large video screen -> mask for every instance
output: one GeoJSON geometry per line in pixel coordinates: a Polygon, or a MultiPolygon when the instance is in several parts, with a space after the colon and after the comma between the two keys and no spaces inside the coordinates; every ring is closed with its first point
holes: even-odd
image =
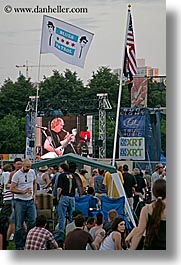
{"type": "Polygon", "coordinates": [[[52,158],[60,156],[64,154],[71,153],[80,154],[78,155],[86,156],[90,155],[89,152],[89,147],[91,142],[91,138],[92,126],[88,125],[88,121],[87,116],[62,116],[60,117],[43,117],[38,121],[37,126],[37,137],[39,138],[37,142],[36,153],[41,159],[52,158]]]}

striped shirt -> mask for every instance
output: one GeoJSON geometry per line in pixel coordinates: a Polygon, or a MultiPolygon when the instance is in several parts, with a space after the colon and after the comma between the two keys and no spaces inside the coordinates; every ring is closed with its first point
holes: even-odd
{"type": "Polygon", "coordinates": [[[2,196],[3,194],[3,199],[4,201],[11,200],[12,200],[13,196],[13,194],[9,191],[11,190],[7,189],[6,184],[10,189],[10,184],[7,184],[9,180],[9,178],[10,172],[3,172],[2,175],[1,184],[3,189],[2,196]]]}
{"type": "Polygon", "coordinates": [[[56,243],[56,242],[51,232],[46,229],[42,227],[39,227],[35,226],[35,227],[31,229],[28,233],[26,240],[25,246],[25,250],[46,250],[47,248],[47,243],[53,244],[56,243]]]}

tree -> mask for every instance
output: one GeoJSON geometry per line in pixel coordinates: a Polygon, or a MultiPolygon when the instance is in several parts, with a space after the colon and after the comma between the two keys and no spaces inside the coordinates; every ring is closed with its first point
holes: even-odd
{"type": "Polygon", "coordinates": [[[77,73],[76,72],[72,72],[66,68],[65,72],[60,74],[58,71],[54,71],[52,76],[47,78],[45,76],[44,79],[40,84],[40,89],[39,93],[40,99],[40,108],[43,108],[44,110],[53,109],[61,109],[61,100],[77,100],[81,98],[84,91],[84,86],[82,81],[77,77],[77,73]]]}
{"type": "Polygon", "coordinates": [[[10,79],[5,80],[4,84],[1,88],[0,99],[0,118],[1,118],[10,113],[18,117],[24,117],[25,115],[25,109],[30,95],[36,95],[36,90],[33,85],[30,81],[30,79],[26,80],[24,76],[22,74],[17,80],[14,84],[10,79]]]}
{"type": "Polygon", "coordinates": [[[90,98],[95,98],[98,93],[106,93],[108,94],[108,98],[111,104],[113,112],[116,110],[117,100],[118,91],[119,85],[119,81],[117,75],[116,75],[110,71],[112,71],[110,68],[106,67],[99,67],[97,71],[98,72],[93,72],[92,77],[88,82],[87,89],[86,87],[85,93],[85,97],[90,98]]]}
{"type": "Polygon", "coordinates": [[[153,81],[154,80],[149,80],[148,84],[148,107],[149,107],[153,108],[158,106],[165,107],[166,107],[166,88],[162,82],[161,83],[153,81]]]}
{"type": "Polygon", "coordinates": [[[0,120],[0,133],[1,137],[0,146],[0,153],[9,154],[9,153],[13,154],[20,153],[25,153],[25,118],[18,118],[15,116],[11,114],[9,114],[5,116],[0,120]]]}

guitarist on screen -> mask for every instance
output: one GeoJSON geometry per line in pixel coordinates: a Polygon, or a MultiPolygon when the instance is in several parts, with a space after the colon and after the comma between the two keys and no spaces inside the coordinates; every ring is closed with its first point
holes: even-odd
{"type": "Polygon", "coordinates": [[[44,143],[44,149],[49,152],[47,153],[40,158],[52,158],[57,157],[63,155],[65,147],[75,141],[75,134],[71,134],[63,129],[64,123],[63,119],[59,118],[54,118],[51,122],[50,126],[50,130],[47,129],[46,132],[46,139],[44,143]]]}

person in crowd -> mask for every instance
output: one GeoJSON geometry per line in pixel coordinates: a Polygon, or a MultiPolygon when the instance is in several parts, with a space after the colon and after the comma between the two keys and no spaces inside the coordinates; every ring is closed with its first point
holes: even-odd
{"type": "Polygon", "coordinates": [[[144,179],[146,183],[145,196],[145,201],[146,203],[150,203],[151,201],[151,176],[148,171],[147,168],[143,174],[144,179]]]}
{"type": "MultiPolygon", "coordinates": [[[[104,219],[103,214],[100,212],[99,211],[96,215],[95,222],[96,222],[94,227],[92,227],[89,231],[89,232],[91,235],[94,241],[93,240],[96,250],[98,250],[100,246],[100,244],[104,238],[106,233],[104,229],[103,230],[104,219]]],[[[91,248],[89,244],[86,249],[89,250],[91,250],[91,248]]]]}
{"type": "Polygon", "coordinates": [[[49,167],[48,168],[47,172],[48,174],[51,181],[52,179],[54,174],[53,173],[53,167],[51,166],[49,167]]]}
{"type": "Polygon", "coordinates": [[[60,174],[59,169],[57,165],[54,165],[50,168],[52,168],[52,173],[53,175],[51,180],[53,191],[52,193],[54,198],[54,205],[57,205],[57,186],[58,178],[60,174]]]}
{"type": "Polygon", "coordinates": [[[144,178],[146,182],[147,189],[150,189],[151,187],[151,177],[148,171],[146,170],[145,169],[144,178]]]}
{"type": "MultiPolygon", "coordinates": [[[[9,224],[7,232],[7,241],[10,241],[8,240],[13,239],[15,231],[15,219],[14,206],[14,202],[13,197],[14,199],[14,194],[12,194],[12,203],[11,214],[9,218],[9,224]]],[[[10,192],[10,188],[13,175],[20,169],[22,168],[22,159],[20,158],[15,158],[13,162],[13,171],[10,172],[8,181],[5,186],[6,190],[10,192]]],[[[27,228],[25,223],[24,221],[23,227],[25,234],[27,230],[27,228]]]]}
{"type": "Polygon", "coordinates": [[[102,169],[98,169],[98,173],[99,173],[98,175],[94,177],[94,184],[95,196],[99,198],[101,198],[101,196],[107,196],[105,185],[103,184],[104,178],[104,170],[102,169]]]}
{"type": "Polygon", "coordinates": [[[103,225],[103,227],[106,232],[107,235],[111,230],[112,223],[115,218],[118,217],[118,214],[116,210],[114,209],[112,209],[108,211],[108,222],[107,223],[103,225]]]}
{"type": "Polygon", "coordinates": [[[134,201],[133,197],[133,193],[135,193],[135,190],[137,186],[137,184],[136,180],[134,176],[128,172],[129,170],[128,166],[129,165],[125,164],[123,166],[123,176],[124,182],[123,186],[128,200],[128,202],[130,206],[131,210],[133,210],[133,205],[134,201]]]}
{"type": "Polygon", "coordinates": [[[68,151],[64,150],[71,146],[71,150],[72,148],[72,144],[75,140],[75,138],[74,134],[71,134],[63,129],[64,125],[64,120],[61,118],[57,117],[52,119],[50,126],[50,130],[47,129],[43,131],[46,136],[46,139],[44,143],[44,147],[45,153],[42,157],[43,158],[53,158],[59,156],[60,156],[64,153],[67,153],[68,151]]]}
{"type": "Polygon", "coordinates": [[[25,244],[25,250],[46,250],[48,244],[52,245],[55,249],[60,249],[52,234],[49,230],[46,229],[47,221],[47,220],[46,216],[42,215],[39,215],[36,219],[36,226],[34,227],[28,232],[25,244]]]}
{"type": "MultiPolygon", "coordinates": [[[[107,192],[108,197],[115,198],[119,198],[120,196],[115,185],[115,184],[112,179],[111,173],[108,171],[106,172],[105,173],[103,183],[105,185],[107,192]],[[112,195],[111,192],[111,186],[112,188],[112,195]]],[[[117,173],[119,177],[122,184],[124,183],[123,177],[121,172],[118,169],[117,172],[117,173]]],[[[115,163],[115,168],[117,169],[117,163],[115,163]]]]}
{"type": "MultiPolygon", "coordinates": [[[[151,176],[151,192],[153,188],[153,186],[154,182],[162,176],[163,169],[163,165],[159,163],[160,164],[156,164],[155,170],[153,174],[151,176]]],[[[155,200],[155,198],[153,194],[153,192],[152,192],[151,193],[151,199],[154,200],[155,200]]]]}
{"type": "Polygon", "coordinates": [[[36,203],[36,177],[35,173],[33,169],[31,169],[31,162],[29,159],[25,159],[22,164],[22,168],[15,173],[12,178],[11,187],[10,185],[10,190],[14,195],[14,201],[15,223],[15,233],[14,240],[15,238],[16,249],[19,250],[24,249],[25,237],[23,231],[23,223],[26,222],[27,228],[27,232],[32,228],[35,226],[36,212],[35,201],[36,203]]]}
{"type": "Polygon", "coordinates": [[[84,169],[80,169],[79,171],[79,175],[81,179],[84,191],[84,194],[86,194],[87,182],[86,177],[86,173],[87,175],[88,171],[84,169]]]}
{"type": "Polygon", "coordinates": [[[126,234],[125,221],[121,217],[117,217],[113,220],[112,224],[111,229],[112,227],[110,234],[109,234],[105,237],[101,243],[99,250],[101,251],[106,250],[125,250],[127,249],[125,239],[126,234]]]}
{"type": "Polygon", "coordinates": [[[118,166],[118,172],[119,170],[122,174],[123,172],[123,166],[121,165],[118,166]]]}
{"type": "MultiPolygon", "coordinates": [[[[136,227],[134,227],[131,231],[126,237],[125,240],[127,248],[130,249],[131,243],[133,237],[137,231],[138,228],[136,227]]],[[[144,232],[138,245],[136,249],[137,250],[143,250],[144,245],[145,233],[146,232],[144,232]]]]}
{"type": "MultiPolygon", "coordinates": [[[[0,210],[0,228],[1,232],[0,232],[2,239],[2,243],[0,243],[0,249],[7,249],[8,242],[10,238],[10,236],[9,234],[7,238],[7,234],[9,223],[9,218],[12,212],[12,204],[13,194],[8,190],[10,189],[6,189],[6,185],[8,181],[10,173],[12,169],[12,168],[11,164],[5,164],[2,169],[2,176],[1,181],[2,193],[3,197],[2,202],[3,202],[2,207],[0,210]]],[[[10,232],[14,232],[14,229],[13,231],[10,232]]],[[[11,239],[13,239],[12,237],[11,239]]],[[[1,238],[0,240],[1,242],[1,238]]]]}
{"type": "Polygon", "coordinates": [[[93,187],[94,189],[94,177],[99,175],[98,170],[98,168],[94,168],[92,172],[92,174],[89,179],[89,187],[93,187]]]}
{"type": "Polygon", "coordinates": [[[91,135],[89,131],[88,132],[88,128],[86,125],[85,129],[80,131],[79,136],[80,153],[80,155],[87,157],[89,155],[89,151],[88,146],[90,142],[91,135]]]}
{"type": "Polygon", "coordinates": [[[91,228],[95,226],[95,217],[88,217],[87,221],[86,222],[84,230],[89,232],[91,228]]]}
{"type": "Polygon", "coordinates": [[[69,172],[69,168],[67,163],[61,163],[59,169],[60,173],[61,173],[58,178],[57,186],[57,190],[58,210],[58,220],[59,226],[58,224],[59,230],[65,231],[64,230],[66,213],[68,213],[68,216],[69,222],[72,222],[72,213],[75,209],[75,196],[77,185],[76,180],[73,175],[69,172]]]}
{"type": "Polygon", "coordinates": [[[75,229],[76,227],[75,223],[75,219],[77,215],[81,214],[83,213],[79,210],[74,210],[72,213],[72,222],[70,222],[70,223],[66,225],[65,230],[66,235],[71,231],[75,229]]]}
{"type": "Polygon", "coordinates": [[[78,141],[81,143],[89,143],[90,141],[91,135],[89,131],[88,132],[88,128],[86,125],[85,129],[80,131],[79,136],[80,140],[78,141]]]}
{"type": "Polygon", "coordinates": [[[93,239],[89,232],[85,231],[84,230],[85,222],[85,218],[83,215],[79,215],[75,218],[75,222],[76,228],[72,231],[71,231],[66,235],[64,243],[64,249],[67,250],[85,250],[88,243],[91,247],[94,251],[96,249],[94,243],[93,244],[93,239]]]}
{"type": "Polygon", "coordinates": [[[83,195],[84,191],[83,184],[79,174],[76,172],[77,167],[76,163],[75,163],[72,161],[71,161],[68,163],[69,167],[69,172],[75,177],[77,185],[77,191],[79,196],[83,195]]]}
{"type": "Polygon", "coordinates": [[[133,174],[135,177],[137,183],[136,190],[135,188],[136,192],[135,194],[140,196],[141,199],[145,198],[145,193],[146,183],[143,177],[143,173],[142,175],[141,172],[139,168],[134,168],[133,170],[133,174]]]}
{"type": "Polygon", "coordinates": [[[9,164],[5,164],[3,167],[1,182],[1,184],[3,191],[2,193],[3,197],[3,206],[1,210],[1,213],[7,215],[9,218],[12,212],[12,204],[13,194],[9,191],[10,184],[8,184],[9,177],[10,173],[12,170],[12,166],[9,164]],[[8,190],[7,188],[8,186],[8,190]]]}
{"type": "Polygon", "coordinates": [[[87,195],[91,196],[90,197],[89,204],[89,211],[97,209],[100,209],[101,207],[101,200],[99,199],[100,198],[95,196],[95,192],[93,187],[88,187],[87,191],[87,195]]]}
{"type": "Polygon", "coordinates": [[[146,184],[146,183],[143,177],[143,173],[142,175],[139,168],[134,168],[133,170],[133,174],[136,180],[137,184],[136,189],[135,187],[134,202],[134,210],[141,199],[141,201],[145,200],[146,184]]]}
{"type": "Polygon", "coordinates": [[[39,168],[39,171],[36,177],[36,181],[38,185],[39,189],[38,191],[37,189],[37,193],[52,193],[51,182],[50,177],[48,173],[48,166],[43,166],[39,168]]]}
{"type": "Polygon", "coordinates": [[[154,183],[152,191],[153,191],[153,195],[155,196],[156,200],[151,203],[146,205],[142,208],[137,229],[136,229],[131,241],[131,244],[130,249],[135,250],[137,247],[141,239],[145,232],[146,231],[144,243],[144,249],[147,250],[166,250],[166,181],[162,179],[157,179],[154,183]]]}
{"type": "Polygon", "coordinates": [[[163,169],[162,176],[161,176],[165,181],[166,179],[166,167],[165,165],[163,169]]]}

